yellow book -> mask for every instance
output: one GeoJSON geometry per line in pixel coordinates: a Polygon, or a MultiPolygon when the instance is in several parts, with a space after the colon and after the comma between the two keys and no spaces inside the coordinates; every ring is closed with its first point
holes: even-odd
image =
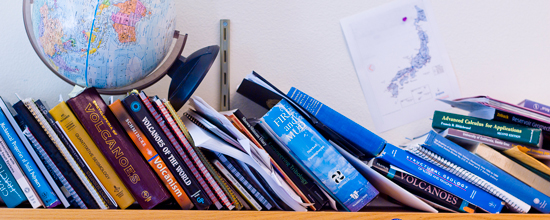
{"type": "Polygon", "coordinates": [[[78,120],[65,102],[61,102],[49,111],[53,118],[58,121],[69,138],[73,143],[91,169],[110,194],[122,210],[126,208],[135,202],[135,200],[109,163],[78,120]]]}

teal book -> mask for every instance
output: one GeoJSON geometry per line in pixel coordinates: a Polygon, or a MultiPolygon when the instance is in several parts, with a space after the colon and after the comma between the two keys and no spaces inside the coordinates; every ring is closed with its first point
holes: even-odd
{"type": "Polygon", "coordinates": [[[23,202],[27,200],[23,192],[17,183],[17,181],[9,169],[7,165],[4,160],[0,156],[0,196],[8,208],[12,208],[17,206],[23,202]]]}
{"type": "Polygon", "coordinates": [[[294,158],[321,183],[323,184],[325,189],[348,211],[358,211],[365,206],[378,195],[378,191],[321,135],[285,100],[282,100],[262,117],[260,123],[264,123],[266,128],[271,130],[289,151],[294,158]]]}
{"type": "Polygon", "coordinates": [[[17,163],[20,165],[25,174],[29,179],[37,193],[40,197],[44,204],[48,208],[52,208],[56,206],[61,204],[60,200],[58,199],[53,190],[48,183],[45,178],[18,136],[3,111],[0,111],[0,134],[7,144],[16,159],[17,163]]]}
{"type": "Polygon", "coordinates": [[[478,134],[527,145],[531,146],[540,147],[542,143],[542,130],[539,128],[533,128],[502,122],[461,115],[439,111],[435,111],[433,116],[432,127],[435,129],[439,129],[443,130],[448,128],[452,128],[478,134]]]}

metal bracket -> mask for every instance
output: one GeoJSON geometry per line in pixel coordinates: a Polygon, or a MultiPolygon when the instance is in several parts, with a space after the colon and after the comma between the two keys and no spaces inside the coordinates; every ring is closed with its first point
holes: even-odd
{"type": "Polygon", "coordinates": [[[230,93],[229,82],[230,77],[229,66],[229,53],[230,45],[229,47],[230,31],[230,19],[220,19],[220,51],[221,57],[220,61],[221,87],[221,110],[226,111],[230,109],[229,104],[229,97],[230,93]]]}

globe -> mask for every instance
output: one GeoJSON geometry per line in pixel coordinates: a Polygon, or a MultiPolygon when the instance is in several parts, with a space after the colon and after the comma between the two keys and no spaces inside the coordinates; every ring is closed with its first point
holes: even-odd
{"type": "Polygon", "coordinates": [[[174,37],[175,19],[174,0],[33,0],[31,11],[31,18],[34,40],[33,45],[45,63],[50,65],[50,69],[71,82],[78,85],[103,89],[118,88],[129,85],[142,79],[155,70],[164,59],[170,50],[174,37]]]}

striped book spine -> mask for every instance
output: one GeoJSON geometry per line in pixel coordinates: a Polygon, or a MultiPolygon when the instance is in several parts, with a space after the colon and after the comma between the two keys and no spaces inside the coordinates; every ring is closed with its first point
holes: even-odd
{"type": "Polygon", "coordinates": [[[218,157],[221,163],[239,180],[254,196],[267,210],[271,210],[272,206],[260,192],[255,189],[252,185],[233,165],[225,156],[226,155],[216,152],[215,153],[218,157]]]}
{"type": "Polygon", "coordinates": [[[166,125],[160,114],[156,110],[153,106],[151,102],[143,91],[139,95],[140,99],[142,100],[144,104],[155,119],[163,131],[166,135],[170,142],[184,161],[187,166],[193,174],[212,202],[217,208],[217,209],[221,209],[223,207],[219,201],[198,171],[189,158],[185,153],[183,149],[166,125]]]}
{"type": "Polygon", "coordinates": [[[204,164],[201,160],[176,123],[160,99],[156,99],[154,102],[156,106],[160,111],[164,119],[168,124],[178,139],[183,145],[184,149],[190,156],[194,163],[212,188],[217,196],[228,209],[231,210],[236,207],[231,203],[226,195],[207,169],[204,164]]]}
{"type": "Polygon", "coordinates": [[[511,210],[515,212],[526,213],[530,210],[530,206],[505,191],[474,174],[437,155],[429,150],[423,147],[418,145],[407,147],[407,151],[459,177],[487,192],[504,201],[511,210]]]}
{"type": "Polygon", "coordinates": [[[248,192],[226,168],[219,160],[214,159],[212,162],[220,171],[232,184],[252,206],[252,207],[258,211],[262,211],[262,207],[248,192]]]}
{"type": "Polygon", "coordinates": [[[58,137],[55,137],[52,135],[53,131],[51,127],[47,123],[41,114],[32,101],[27,101],[23,102],[27,108],[37,121],[55,145],[63,155],[77,175],[81,181],[85,184],[87,189],[94,198],[94,199],[101,209],[106,209],[109,207],[106,203],[102,198],[99,193],[94,187],[90,181],[87,176],[78,164],[74,157],[71,154],[65,145],[62,144],[58,137]]]}
{"type": "Polygon", "coordinates": [[[49,166],[53,173],[62,184],[64,186],[64,190],[69,194],[80,209],[87,209],[87,207],[71,185],[70,184],[65,177],[58,168],[47,153],[27,127],[26,127],[23,133],[27,138],[41,159],[45,164],[45,165],[49,166]]]}
{"type": "Polygon", "coordinates": [[[214,168],[201,150],[195,146],[195,144],[192,138],[184,124],[181,119],[171,105],[169,101],[163,101],[166,108],[170,113],[172,117],[176,122],[180,129],[186,137],[188,141],[204,164],[217,183],[219,184],[226,196],[230,199],[232,204],[234,205],[237,210],[242,210],[243,206],[235,194],[233,190],[229,188],[226,182],[214,168]]]}

